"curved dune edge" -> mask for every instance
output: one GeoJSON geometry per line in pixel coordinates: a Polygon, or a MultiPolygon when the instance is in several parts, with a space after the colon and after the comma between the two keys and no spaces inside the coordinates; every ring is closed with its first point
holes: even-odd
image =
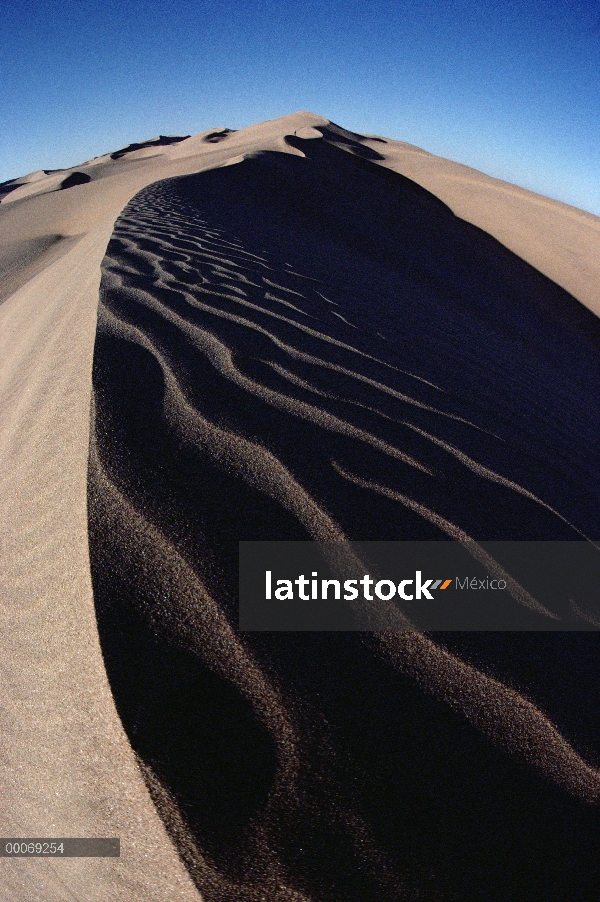
{"type": "MultiPolygon", "coordinates": [[[[92,566],[101,641],[117,707],[159,811],[199,889],[219,900],[274,898],[334,900],[361,885],[361,898],[506,898],[508,882],[535,874],[526,898],[551,897],[578,857],[581,888],[595,883],[586,836],[597,830],[600,775],[583,737],[563,732],[555,697],[538,684],[519,690],[416,632],[337,636],[235,634],[237,538],[420,538],[451,534],[481,558],[481,536],[592,537],[598,523],[583,497],[594,492],[594,425],[587,421],[596,384],[588,365],[598,354],[598,322],[560,289],[410,182],[379,175],[368,154],[347,153],[332,140],[289,135],[296,154],[256,153],[227,168],[153,185],[135,196],[118,220],[104,263],[94,369],[95,445],[89,482],[92,566]],[[355,710],[352,693],[364,693],[371,668],[380,697],[355,710]],[[516,832],[533,864],[507,854],[516,832]],[[182,698],[186,694],[208,713],[199,724],[182,698]],[[249,683],[242,684],[234,657],[243,649],[249,683]],[[202,737],[206,729],[226,755],[218,759],[202,737]],[[159,722],[169,708],[182,736],[159,722]],[[359,788],[371,780],[385,782],[370,798],[359,788]],[[412,824],[384,830],[402,811],[412,824]],[[382,749],[370,738],[375,717],[382,749]],[[570,368],[577,359],[577,387],[570,368]],[[531,845],[531,830],[544,834],[531,845]]],[[[513,599],[542,614],[548,610],[512,580],[513,599]]]]}
{"type": "Polygon", "coordinates": [[[90,382],[101,258],[113,227],[111,222],[82,239],[71,253],[27,284],[4,305],[1,316],[3,337],[8,340],[2,356],[4,362],[2,451],[3,537],[2,591],[4,708],[2,719],[3,781],[2,830],[4,836],[120,836],[123,856],[100,873],[96,859],[10,861],[2,869],[2,890],[16,900],[31,900],[43,890],[44,898],[62,900],[76,895],[92,900],[120,899],[193,900],[198,895],[177,857],[147,795],[116,713],[98,643],[90,578],[86,500],[90,382]]]}
{"type": "MultiPolygon", "coordinates": [[[[2,593],[9,603],[5,608],[4,672],[10,697],[2,732],[11,760],[27,761],[27,768],[5,770],[4,835],[39,833],[40,818],[56,832],[121,835],[127,850],[115,871],[103,871],[100,880],[92,862],[61,862],[60,874],[47,862],[15,862],[3,875],[5,892],[26,902],[39,892],[39,874],[43,871],[45,899],[63,899],[68,891],[102,902],[107,898],[189,899],[198,897],[163,830],[132,763],[130,748],[115,714],[98,649],[89,578],[86,499],[90,380],[100,265],[116,217],[133,195],[152,181],[225,164],[258,150],[274,149],[300,155],[284,138],[302,129],[326,126],[328,121],[311,114],[299,114],[226,135],[215,144],[207,140],[214,130],[167,148],[151,160],[128,155],[121,160],[98,159],[75,169],[91,173],[92,182],[45,194],[44,174],[39,174],[39,193],[0,206],[0,263],[9,280],[0,312],[2,435],[2,490],[8,517],[4,518],[2,593]],[[48,238],[57,235],[77,242],[59,259],[53,255],[43,272],[37,256],[19,273],[11,269],[19,246],[48,248],[48,238]]],[[[598,285],[593,268],[600,255],[588,252],[592,239],[587,216],[584,236],[580,220],[586,215],[550,201],[552,216],[543,225],[542,245],[550,232],[563,235],[549,256],[558,281],[591,307],[594,301],[586,286],[598,285]]],[[[409,165],[414,149],[391,142],[365,141],[364,145],[385,153],[390,165],[423,182],[441,165],[445,184],[438,191],[456,211],[452,191],[467,205],[465,216],[493,231],[479,216],[493,207],[485,199],[485,176],[468,175],[470,185],[479,178],[482,195],[462,191],[459,166],[431,158],[429,174],[413,173],[409,165]],[[389,152],[397,146],[401,155],[393,160],[389,152]]],[[[503,212],[503,229],[520,243],[512,248],[543,270],[545,263],[536,257],[539,240],[517,229],[532,196],[525,192],[503,212]]],[[[372,859],[389,896],[395,881],[385,883],[386,866],[373,850],[372,859]]],[[[375,848],[360,831],[362,849],[375,848]]]]}
{"type": "MultiPolygon", "coordinates": [[[[92,182],[61,191],[46,192],[48,173],[37,173],[36,188],[0,207],[0,403],[3,425],[0,435],[1,487],[3,507],[1,581],[4,677],[9,701],[3,715],[4,782],[3,835],[120,835],[123,851],[120,860],[99,872],[95,860],[61,861],[59,870],[50,862],[13,861],[2,873],[2,887],[13,899],[28,902],[40,893],[40,873],[46,900],[62,900],[74,892],[94,902],[108,899],[189,900],[199,898],[151,803],[116,713],[99,651],[89,567],[86,500],[91,376],[101,264],[116,218],[131,197],[145,185],[162,178],[221,164],[233,154],[229,149],[204,143],[202,134],[148,161],[110,160],[108,156],[74,168],[91,173],[92,182]]],[[[268,126],[249,136],[248,146],[278,141],[279,128],[268,126]]]]}

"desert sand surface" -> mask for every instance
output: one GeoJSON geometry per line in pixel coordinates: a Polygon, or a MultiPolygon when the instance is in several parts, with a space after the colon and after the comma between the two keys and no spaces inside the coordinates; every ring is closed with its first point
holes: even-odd
{"type": "Polygon", "coordinates": [[[3,836],[120,836],[121,859],[1,860],[0,892],[12,900],[176,900],[334,902],[341,900],[596,899],[600,891],[600,754],[596,716],[600,670],[596,633],[332,634],[240,633],[237,627],[237,543],[244,539],[598,539],[600,351],[600,219],[399,142],[354,134],[304,111],[235,132],[219,126],[187,139],[160,135],[61,172],[36,172],[0,187],[0,296],[3,679],[0,831],[3,836]]]}

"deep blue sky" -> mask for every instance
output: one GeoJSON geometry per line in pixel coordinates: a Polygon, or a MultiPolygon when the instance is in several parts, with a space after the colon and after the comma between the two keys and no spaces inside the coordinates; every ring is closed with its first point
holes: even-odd
{"type": "Polygon", "coordinates": [[[216,125],[237,128],[306,108],[353,130],[375,133],[403,140],[600,215],[600,0],[338,0],[298,2],[278,0],[66,0],[55,2],[9,0],[0,20],[0,181],[41,168],[68,167],[105,152],[157,134],[194,133],[216,125]]]}

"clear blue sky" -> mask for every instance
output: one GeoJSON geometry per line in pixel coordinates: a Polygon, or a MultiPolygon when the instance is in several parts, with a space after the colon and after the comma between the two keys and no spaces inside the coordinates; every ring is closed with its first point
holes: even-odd
{"type": "Polygon", "coordinates": [[[105,152],[157,134],[194,133],[216,125],[237,128],[306,108],[353,130],[380,134],[403,140],[600,215],[600,0],[339,0],[296,2],[289,0],[101,0],[9,0],[0,20],[0,181],[41,168],[65,168],[105,152]]]}

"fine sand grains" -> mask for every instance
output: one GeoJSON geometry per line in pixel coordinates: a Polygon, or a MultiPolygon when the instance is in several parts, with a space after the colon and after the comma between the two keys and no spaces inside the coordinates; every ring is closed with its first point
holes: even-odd
{"type": "MultiPolygon", "coordinates": [[[[268,634],[236,632],[238,540],[458,538],[480,559],[483,538],[597,538],[599,323],[569,294],[414,183],[378,167],[375,154],[350,136],[320,127],[326,138],[287,136],[296,155],[264,152],[230,166],[153,185],[138,194],[119,217],[104,262],[94,366],[94,440],[89,483],[92,574],[102,647],[117,707],[159,811],[199,888],[213,899],[506,899],[517,882],[525,899],[562,899],[566,880],[578,881],[581,895],[599,886],[591,837],[598,836],[599,773],[588,754],[589,727],[565,717],[554,691],[514,663],[512,677],[495,661],[493,637],[476,661],[467,636],[450,640],[416,634],[268,634]]],[[[570,644],[555,634],[552,652],[534,636],[526,654],[546,655],[548,663],[570,644]]],[[[546,607],[509,579],[513,600],[545,615],[546,607]]],[[[581,708],[574,682],[562,687],[581,708]]]]}
{"type": "MultiPolygon", "coordinates": [[[[120,835],[120,860],[3,861],[0,885],[12,900],[165,900],[336,902],[343,900],[503,900],[579,900],[598,899],[598,653],[596,634],[240,634],[237,628],[237,542],[241,539],[383,539],[460,537],[475,553],[484,538],[598,539],[599,329],[596,320],[600,226],[594,217],[394,141],[356,135],[306,112],[235,131],[216,127],[191,138],[158,136],[61,172],[40,171],[0,187],[0,485],[2,492],[2,835],[120,835]]],[[[530,599],[514,584],[513,601],[545,607],[546,599],[530,599]]]]}

